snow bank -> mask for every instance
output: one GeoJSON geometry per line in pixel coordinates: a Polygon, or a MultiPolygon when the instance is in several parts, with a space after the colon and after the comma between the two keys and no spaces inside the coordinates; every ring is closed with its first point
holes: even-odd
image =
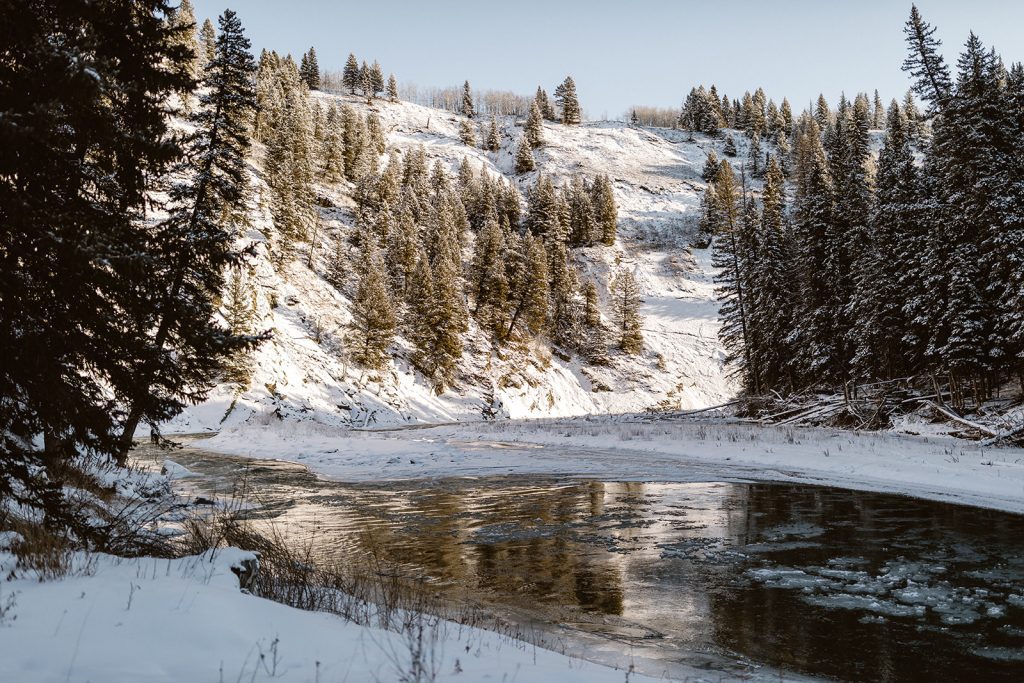
{"type": "MultiPolygon", "coordinates": [[[[124,683],[167,681],[400,681],[409,666],[409,646],[400,634],[355,625],[329,614],[306,612],[243,593],[231,569],[252,554],[230,549],[176,560],[142,559],[122,560],[107,556],[79,559],[79,575],[42,583],[30,578],[0,582],[0,638],[0,680],[45,683],[50,681],[124,683]]],[[[433,652],[438,681],[514,680],[542,682],[622,682],[623,672],[583,662],[484,631],[443,622],[433,652]]],[[[0,554],[0,567],[7,573],[12,557],[0,554]]],[[[654,680],[631,674],[630,681],[654,680]]]]}

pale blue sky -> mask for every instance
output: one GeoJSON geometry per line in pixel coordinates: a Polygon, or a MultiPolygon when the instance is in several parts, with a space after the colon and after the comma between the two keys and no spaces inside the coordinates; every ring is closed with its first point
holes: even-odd
{"type": "MultiPolygon", "coordinates": [[[[902,96],[910,83],[900,69],[905,53],[902,30],[912,3],[892,0],[795,0],[718,2],[682,0],[531,0],[459,2],[455,0],[372,0],[334,2],[314,0],[193,0],[200,22],[230,6],[238,13],[257,53],[263,47],[298,55],[314,45],[322,69],[339,69],[350,51],[370,62],[376,59],[401,82],[440,86],[460,84],[467,78],[474,87],[532,93],[539,83],[551,92],[566,74],[573,74],[588,118],[618,117],[632,104],[678,107],[692,85],[714,83],[732,98],[761,85],[778,102],[786,95],[798,111],[821,91],[834,103],[842,90],[849,94],[878,88],[885,102],[902,96]]],[[[972,28],[988,46],[994,45],[1008,63],[1024,59],[1024,0],[920,0],[917,4],[926,20],[937,27],[948,61],[955,62],[956,54],[972,28]]]]}

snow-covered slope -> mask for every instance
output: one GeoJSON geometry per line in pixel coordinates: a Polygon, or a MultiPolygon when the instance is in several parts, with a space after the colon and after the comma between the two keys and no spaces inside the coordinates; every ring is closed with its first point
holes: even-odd
{"type": "MultiPolygon", "coordinates": [[[[705,407],[726,401],[734,388],[723,367],[709,252],[688,248],[698,221],[699,201],[704,184],[700,177],[707,150],[714,148],[721,155],[723,142],[672,130],[638,128],[615,122],[594,122],[572,127],[545,123],[543,148],[536,152],[538,171],[514,176],[513,155],[524,121],[502,120],[502,148],[496,154],[465,146],[458,138],[459,115],[411,104],[375,101],[372,107],[383,123],[389,148],[404,153],[422,144],[431,164],[438,159],[454,173],[464,158],[516,183],[523,196],[541,171],[562,185],[574,174],[607,173],[612,179],[619,210],[619,237],[615,246],[579,249],[576,259],[581,272],[597,281],[606,317],[610,314],[607,298],[609,275],[618,267],[632,268],[644,292],[644,353],[636,357],[613,353],[611,366],[595,367],[554,355],[542,342],[529,349],[493,349],[474,326],[466,337],[459,383],[438,396],[408,362],[409,344],[401,338],[395,342],[392,365],[383,373],[367,373],[347,360],[343,341],[350,301],[323,279],[336,242],[353,229],[351,186],[318,188],[336,206],[320,209],[323,226],[311,258],[305,244],[293,262],[274,265],[265,245],[272,229],[258,167],[253,169],[254,200],[247,239],[262,245],[253,266],[259,297],[260,325],[274,335],[257,353],[255,373],[249,389],[238,397],[227,387],[218,388],[207,403],[189,410],[168,427],[168,431],[203,431],[241,423],[265,423],[279,420],[311,420],[335,426],[366,426],[479,419],[484,405],[496,405],[498,414],[511,418],[705,407]]],[[[362,99],[315,93],[321,105],[343,100],[364,115],[370,108],[362,99]]]]}

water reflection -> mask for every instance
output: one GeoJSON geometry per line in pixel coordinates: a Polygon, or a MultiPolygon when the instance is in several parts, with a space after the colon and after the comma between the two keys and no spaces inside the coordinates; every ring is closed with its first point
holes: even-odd
{"type": "MultiPolygon", "coordinates": [[[[700,665],[744,658],[792,670],[850,680],[1024,680],[1024,517],[894,496],[799,485],[710,482],[665,484],[542,480],[519,478],[352,485],[320,481],[289,465],[261,463],[246,474],[264,506],[253,512],[301,534],[317,527],[323,553],[382,557],[432,581],[439,590],[510,609],[548,623],[569,624],[629,646],[629,651],[649,658],[700,665]]],[[[241,461],[185,451],[179,461],[225,485],[241,461]]]]}

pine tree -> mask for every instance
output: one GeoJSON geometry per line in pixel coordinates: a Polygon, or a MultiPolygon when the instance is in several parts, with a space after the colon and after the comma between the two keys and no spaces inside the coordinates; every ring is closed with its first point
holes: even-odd
{"type": "Polygon", "coordinates": [[[352,318],[346,338],[352,359],[358,364],[368,369],[379,370],[384,367],[389,357],[388,350],[393,341],[397,323],[397,319],[385,276],[384,267],[377,244],[377,237],[371,233],[364,233],[361,237],[361,258],[358,268],[359,279],[351,309],[352,318]]]}
{"type": "Polygon", "coordinates": [[[760,134],[754,131],[748,151],[748,160],[752,176],[756,177],[760,177],[763,169],[763,163],[760,134]]]}
{"type": "Polygon", "coordinates": [[[476,136],[473,124],[469,119],[464,119],[459,122],[459,136],[462,143],[471,147],[476,147],[476,136]]]}
{"type": "Polygon", "coordinates": [[[639,354],[643,348],[643,340],[642,331],[643,319],[639,311],[642,303],[641,293],[633,272],[627,269],[621,269],[616,275],[612,283],[612,292],[615,329],[619,348],[626,353],[632,355],[639,354]]]}
{"type": "Polygon", "coordinates": [[[594,218],[596,229],[595,239],[607,246],[614,246],[617,235],[617,207],[610,178],[606,175],[601,175],[596,177],[592,185],[592,194],[591,201],[594,211],[594,218]]]}
{"type": "Polygon", "coordinates": [[[189,76],[195,79],[200,77],[203,65],[201,61],[200,48],[197,38],[196,28],[197,24],[193,7],[190,0],[181,0],[177,9],[173,11],[169,19],[169,23],[175,30],[175,37],[176,47],[180,47],[186,55],[191,55],[184,60],[183,65],[186,69],[189,76]]]}
{"type": "Polygon", "coordinates": [[[941,54],[941,41],[934,37],[935,29],[922,19],[917,7],[912,4],[911,15],[905,26],[904,31],[910,52],[903,65],[903,70],[910,74],[914,81],[913,90],[921,99],[929,104],[931,113],[944,105],[950,94],[952,87],[949,71],[941,54]]]}
{"type": "Polygon", "coordinates": [[[369,78],[371,90],[374,97],[385,90],[385,81],[382,68],[378,61],[375,60],[370,68],[369,74],[369,78]]]}
{"type": "Polygon", "coordinates": [[[501,140],[496,117],[492,115],[490,125],[485,143],[485,147],[488,151],[495,152],[499,151],[501,140]]]}
{"type": "Polygon", "coordinates": [[[497,220],[492,216],[485,221],[483,228],[477,236],[474,254],[470,267],[469,282],[474,303],[473,314],[480,322],[482,327],[490,329],[495,336],[501,336],[506,328],[505,312],[508,306],[509,287],[505,271],[505,236],[497,220]]]}
{"type": "Polygon", "coordinates": [[[374,96],[373,87],[373,80],[371,70],[365,60],[361,64],[359,71],[359,86],[361,93],[365,98],[367,105],[371,103],[374,96]]]}
{"type": "Polygon", "coordinates": [[[413,338],[416,349],[412,360],[431,381],[438,394],[442,393],[454,382],[458,363],[462,355],[462,343],[461,336],[467,329],[467,312],[462,298],[461,269],[459,254],[451,225],[446,227],[433,264],[422,264],[427,254],[422,254],[417,269],[415,297],[425,299],[417,303],[413,309],[416,316],[416,331],[413,338]]]}
{"type": "Polygon", "coordinates": [[[751,269],[755,260],[755,240],[750,223],[744,219],[745,199],[737,185],[732,168],[727,161],[723,161],[714,183],[713,201],[718,222],[714,227],[713,262],[720,272],[716,279],[719,294],[721,326],[719,336],[728,353],[726,361],[734,367],[734,372],[741,378],[745,390],[755,395],[760,392],[759,379],[761,375],[754,352],[755,343],[750,316],[750,288],[752,281],[751,269]]]}
{"type": "Polygon", "coordinates": [[[556,117],[554,109],[545,90],[538,86],[535,98],[535,100],[542,115],[545,120],[555,121],[556,117]]]}
{"type": "Polygon", "coordinates": [[[475,114],[472,92],[468,80],[464,82],[462,102],[461,113],[471,120],[475,114]]]}
{"type": "Polygon", "coordinates": [[[387,253],[387,259],[391,273],[392,289],[399,300],[408,301],[412,293],[413,279],[416,267],[419,244],[419,236],[408,194],[402,196],[393,229],[391,230],[387,253]]]}
{"type": "Polygon", "coordinates": [[[399,95],[398,86],[394,74],[390,74],[388,78],[386,94],[389,102],[394,103],[399,103],[399,95]]]}
{"type": "Polygon", "coordinates": [[[515,158],[515,173],[520,174],[529,172],[535,169],[535,163],[531,146],[528,140],[524,137],[520,139],[515,158]]]}
{"type": "Polygon", "coordinates": [[[807,117],[800,120],[801,132],[795,145],[796,157],[796,199],[794,221],[794,253],[795,271],[803,277],[798,286],[794,319],[798,322],[790,338],[795,352],[793,361],[794,377],[799,387],[836,384],[841,381],[843,370],[834,332],[836,321],[840,319],[843,302],[839,300],[835,257],[841,247],[835,242],[833,229],[835,213],[833,182],[815,118],[807,117]]]}
{"type": "Polygon", "coordinates": [[[349,89],[349,94],[354,95],[356,91],[361,85],[362,79],[359,64],[354,54],[350,53],[344,67],[342,80],[344,87],[349,89]]]}
{"type": "Polygon", "coordinates": [[[762,208],[754,242],[756,257],[750,262],[749,319],[753,343],[751,350],[752,364],[759,374],[755,383],[761,392],[773,390],[789,390],[788,364],[791,353],[788,340],[792,324],[792,311],[791,246],[785,211],[784,178],[780,164],[773,158],[768,161],[762,197],[762,208]]]}
{"type": "Polygon", "coordinates": [[[737,156],[738,152],[735,142],[732,136],[730,134],[726,139],[723,152],[727,157],[733,158],[737,156]]]}
{"type": "Polygon", "coordinates": [[[208,18],[204,20],[200,33],[200,56],[202,60],[202,66],[204,71],[215,58],[216,54],[216,33],[213,22],[208,18]]]}
{"type": "Polygon", "coordinates": [[[575,350],[580,348],[582,340],[582,303],[579,299],[579,278],[576,269],[570,261],[566,241],[550,239],[544,240],[548,256],[550,307],[549,315],[551,338],[554,343],[566,349],[575,350]]]}
{"type": "Polygon", "coordinates": [[[877,88],[874,92],[872,119],[872,128],[877,129],[882,129],[885,124],[886,118],[886,112],[878,91],[877,88]]]}
{"type": "Polygon", "coordinates": [[[554,94],[556,104],[561,111],[561,120],[563,124],[572,125],[581,123],[581,111],[577,96],[575,83],[570,75],[556,89],[554,94]]]}
{"type": "MultiPolygon", "coordinates": [[[[148,328],[135,323],[161,294],[149,266],[160,259],[145,214],[149,193],[183,149],[168,127],[167,99],[190,91],[194,84],[181,66],[191,57],[182,47],[181,27],[171,25],[169,4],[161,0],[133,2],[125,21],[111,19],[107,6],[44,0],[30,3],[7,3],[3,10],[3,48],[0,55],[0,120],[4,121],[0,200],[0,340],[5,358],[0,367],[0,499],[53,529],[73,529],[83,543],[95,538],[94,517],[84,521],[62,497],[79,453],[104,459],[117,454],[120,411],[116,398],[148,389],[135,373],[155,355],[147,337],[148,328]]],[[[173,415],[173,405],[160,410],[173,415]]]]}
{"type": "MultiPolygon", "coordinates": [[[[253,336],[257,333],[256,324],[256,291],[252,283],[252,277],[245,267],[231,268],[231,276],[225,289],[226,295],[222,304],[222,312],[229,332],[233,335],[241,337],[253,336]]],[[[242,348],[237,350],[225,360],[222,381],[234,386],[237,393],[242,393],[248,389],[252,373],[252,361],[250,349],[242,348]]]]}
{"type": "Polygon", "coordinates": [[[521,240],[513,234],[509,249],[510,263],[508,273],[510,294],[509,299],[509,323],[505,336],[510,337],[518,330],[528,336],[536,336],[546,327],[549,295],[548,285],[549,277],[546,253],[542,242],[528,231],[521,240]]]}
{"type": "Polygon", "coordinates": [[[584,337],[582,348],[582,353],[589,363],[596,365],[607,365],[609,361],[607,350],[607,330],[602,320],[599,303],[597,285],[591,280],[587,280],[583,288],[584,309],[583,316],[584,337]]]}
{"type": "MultiPolygon", "coordinates": [[[[270,134],[266,150],[265,168],[268,184],[271,190],[271,213],[280,238],[277,254],[278,258],[285,258],[297,243],[306,239],[315,219],[312,184],[314,167],[312,130],[308,99],[298,80],[298,74],[293,63],[286,61],[281,70],[285,81],[285,98],[281,116],[270,134]]],[[[354,168],[346,158],[345,170],[350,173],[354,168]]]]}
{"type": "Polygon", "coordinates": [[[705,182],[712,182],[717,175],[720,167],[720,162],[714,150],[712,149],[707,153],[705,162],[701,176],[705,182]]]}
{"type": "Polygon", "coordinates": [[[345,165],[343,123],[341,113],[336,105],[332,105],[327,114],[324,125],[324,136],[321,153],[323,178],[330,183],[339,183],[345,178],[345,165]]]}
{"type": "Polygon", "coordinates": [[[532,149],[540,148],[543,144],[543,128],[541,112],[536,100],[530,105],[530,110],[524,130],[524,137],[532,149]]]}
{"type": "Polygon", "coordinates": [[[159,241],[167,251],[154,275],[162,293],[151,319],[154,327],[152,346],[157,355],[141,368],[137,377],[139,389],[124,399],[129,408],[120,440],[119,461],[124,462],[139,421],[157,425],[206,395],[225,357],[239,349],[254,345],[256,338],[231,335],[230,331],[211,324],[195,324],[213,318],[214,300],[223,288],[224,268],[239,260],[234,247],[234,225],[222,221],[235,215],[244,203],[247,184],[245,157],[249,145],[248,131],[255,104],[253,81],[255,66],[239,19],[228,9],[221,15],[216,56],[205,77],[206,90],[192,121],[196,132],[189,145],[193,176],[170,191],[170,217],[160,225],[159,241]]]}
{"type": "Polygon", "coordinates": [[[310,90],[320,90],[320,70],[316,55],[315,50],[312,46],[307,53],[302,56],[300,71],[300,76],[302,80],[310,90]]]}

